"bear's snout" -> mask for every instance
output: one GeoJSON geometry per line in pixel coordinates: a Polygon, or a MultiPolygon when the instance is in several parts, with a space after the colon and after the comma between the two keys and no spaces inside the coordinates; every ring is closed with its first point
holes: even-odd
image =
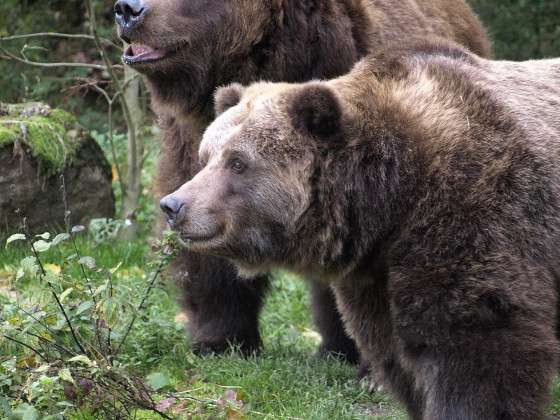
{"type": "Polygon", "coordinates": [[[125,36],[124,32],[131,30],[136,26],[141,23],[148,9],[148,8],[144,1],[140,0],[120,0],[115,3],[114,10],[114,14],[116,22],[121,28],[125,36]]]}
{"type": "Polygon", "coordinates": [[[185,204],[184,202],[176,197],[172,194],[163,198],[160,202],[160,206],[161,210],[165,213],[168,223],[172,226],[176,224],[179,214],[183,208],[185,204]]]}

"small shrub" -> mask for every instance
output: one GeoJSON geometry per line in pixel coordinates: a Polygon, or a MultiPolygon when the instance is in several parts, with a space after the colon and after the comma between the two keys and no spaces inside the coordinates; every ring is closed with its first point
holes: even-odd
{"type": "Polygon", "coordinates": [[[31,293],[13,296],[0,295],[2,310],[0,314],[0,397],[0,418],[64,418],[78,409],[88,411],[106,418],[126,418],[133,410],[143,409],[155,412],[166,418],[170,418],[159,410],[155,391],[164,389],[160,380],[153,386],[155,376],[147,382],[135,374],[128,363],[131,357],[121,357],[121,353],[136,322],[146,311],[147,300],[158,284],[159,275],[173,254],[177,244],[171,233],[159,241],[155,249],[157,257],[150,266],[149,275],[143,275],[147,283],[144,287],[133,286],[125,281],[114,282],[122,264],[104,268],[91,256],[81,255],[76,239],[84,227],[73,227],[69,232],[53,235],[49,233],[33,236],[25,231],[7,238],[6,247],[25,242],[30,252],[13,270],[12,280],[16,285],[27,281],[31,293]],[[59,253],[59,264],[44,263],[44,253],[59,253]]]}

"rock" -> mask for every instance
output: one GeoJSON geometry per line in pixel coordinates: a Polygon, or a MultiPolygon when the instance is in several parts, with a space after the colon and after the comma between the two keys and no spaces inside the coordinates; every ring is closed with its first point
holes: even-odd
{"type": "Polygon", "coordinates": [[[64,174],[71,225],[87,224],[90,219],[104,217],[113,217],[115,210],[115,203],[112,189],[111,168],[98,144],[80,127],[72,115],[39,103],[11,105],[0,104],[0,237],[20,230],[21,219],[25,217],[31,232],[41,232],[49,229],[65,227],[65,210],[61,185],[61,174],[64,174]]]}

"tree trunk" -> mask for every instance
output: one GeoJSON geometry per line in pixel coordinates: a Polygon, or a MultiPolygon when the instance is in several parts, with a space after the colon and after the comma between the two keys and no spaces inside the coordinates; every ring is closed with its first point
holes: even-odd
{"type": "Polygon", "coordinates": [[[130,112],[130,123],[128,127],[128,149],[127,166],[126,189],[123,199],[123,217],[127,222],[127,226],[122,235],[126,239],[130,239],[135,236],[138,227],[136,221],[136,216],[142,191],[141,176],[143,163],[144,149],[144,137],[142,131],[144,116],[144,109],[141,103],[141,82],[135,71],[129,67],[125,65],[125,83],[124,98],[130,112]]]}

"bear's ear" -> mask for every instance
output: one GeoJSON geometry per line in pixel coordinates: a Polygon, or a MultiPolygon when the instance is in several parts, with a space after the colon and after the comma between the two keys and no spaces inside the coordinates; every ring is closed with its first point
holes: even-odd
{"type": "Polygon", "coordinates": [[[342,115],[340,103],[333,89],[323,84],[317,83],[313,83],[303,87],[290,98],[288,109],[289,116],[294,127],[301,132],[323,138],[327,138],[337,134],[341,128],[341,121],[342,115]]]}
{"type": "Polygon", "coordinates": [[[236,105],[240,102],[244,89],[242,85],[238,83],[234,83],[227,86],[219,88],[216,92],[214,98],[214,103],[215,115],[218,116],[232,107],[236,105]]]}

